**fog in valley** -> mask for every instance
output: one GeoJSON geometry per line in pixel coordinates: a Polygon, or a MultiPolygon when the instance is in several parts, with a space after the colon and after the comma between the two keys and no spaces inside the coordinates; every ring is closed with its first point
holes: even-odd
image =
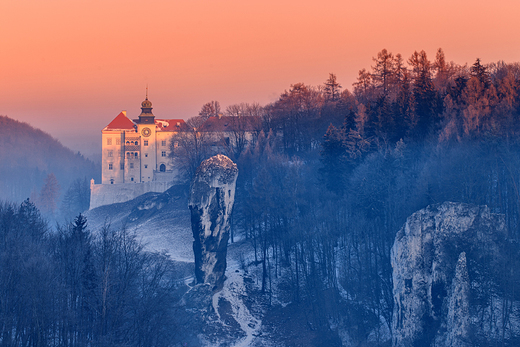
{"type": "Polygon", "coordinates": [[[90,209],[90,180],[101,181],[101,161],[69,149],[42,131],[8,117],[0,116],[0,346],[495,346],[514,346],[520,343],[520,103],[520,63],[452,62],[440,48],[433,57],[420,50],[405,56],[383,49],[374,56],[370,69],[362,69],[350,90],[331,72],[320,86],[294,82],[270,104],[244,103],[225,105],[210,99],[167,144],[180,175],[165,193],[148,193],[130,201],[90,209]],[[193,178],[216,173],[200,163],[218,154],[225,155],[227,168],[236,166],[238,176],[214,187],[227,206],[221,211],[201,197],[201,205],[194,204],[193,178]],[[217,219],[229,237],[226,248],[206,240],[193,247],[194,206],[210,215],[196,226],[201,235],[212,235],[217,219]],[[197,252],[206,248],[216,254],[217,270],[208,270],[213,259],[208,255],[198,268],[197,252]],[[203,127],[213,119],[226,119],[226,130],[203,127]],[[210,286],[206,280],[222,269],[226,275],[210,286]]]}

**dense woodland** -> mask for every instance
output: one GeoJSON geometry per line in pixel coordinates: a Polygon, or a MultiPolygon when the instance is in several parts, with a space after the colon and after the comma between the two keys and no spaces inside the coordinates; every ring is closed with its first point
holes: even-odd
{"type": "MultiPolygon", "coordinates": [[[[254,245],[256,260],[263,267],[262,288],[267,296],[272,295],[272,283],[282,283],[287,293],[303,308],[311,307],[307,316],[312,325],[327,332],[331,322],[346,321],[351,328],[349,333],[362,345],[371,332],[384,332],[391,322],[393,303],[390,252],[396,233],[412,213],[431,204],[452,201],[488,205],[495,212],[505,214],[511,239],[520,242],[520,64],[499,62],[484,65],[478,58],[472,65],[460,65],[447,60],[441,48],[431,61],[424,51],[414,53],[407,59],[383,50],[376,55],[370,70],[361,70],[352,91],[343,88],[333,73],[320,87],[296,83],[273,103],[264,107],[247,104],[231,105],[223,113],[236,119],[230,141],[219,144],[196,137],[196,131],[177,142],[185,146],[175,154],[194,167],[217,148],[238,163],[239,171],[232,233],[242,234],[254,245]],[[246,117],[260,117],[261,125],[253,141],[239,141],[246,138],[246,117]]],[[[506,318],[503,326],[493,327],[502,332],[500,343],[514,340],[511,331],[512,299],[519,300],[520,274],[514,268],[516,253],[506,252],[509,257],[509,269],[487,269],[488,285],[478,297],[482,308],[497,294],[505,297],[500,314],[506,318]]],[[[199,116],[187,122],[195,127],[206,117],[219,113],[218,101],[205,104],[199,116]]],[[[387,343],[383,333],[380,343],[387,343]]],[[[475,342],[483,338],[476,333],[475,342]]],[[[473,279],[484,275],[473,273],[473,279]]],[[[493,326],[494,322],[479,322],[493,326]]]]}
{"type": "Polygon", "coordinates": [[[168,346],[173,339],[171,302],[175,302],[171,262],[162,254],[145,253],[133,235],[125,230],[114,230],[107,225],[94,236],[88,229],[86,220],[80,213],[70,225],[51,231],[36,207],[27,200],[19,206],[7,203],[0,206],[0,346],[168,346]]]}
{"type": "MultiPolygon", "coordinates": [[[[207,117],[221,113],[218,101],[204,105],[199,116],[187,121],[193,130],[172,141],[173,156],[184,165],[187,180],[202,160],[219,151],[234,159],[239,168],[231,238],[245,238],[255,249],[255,262],[244,266],[260,265],[262,295],[271,303],[276,285],[293,304],[304,312],[311,328],[330,334],[334,322],[342,322],[356,344],[365,345],[370,336],[373,345],[387,346],[393,305],[390,252],[396,233],[410,214],[430,204],[453,201],[488,205],[495,212],[505,214],[511,240],[520,240],[520,64],[503,62],[484,64],[478,59],[469,66],[448,62],[441,49],[432,60],[422,51],[413,53],[408,59],[383,49],[373,60],[371,70],[362,69],[351,91],[344,89],[332,73],[320,87],[295,83],[273,103],[265,106],[242,104],[229,106],[223,113],[234,118],[232,139],[218,143],[195,130],[207,117]],[[252,140],[247,139],[249,117],[256,117],[259,121],[252,140]]],[[[84,222],[79,216],[71,225],[51,234],[32,203],[26,201],[19,207],[5,203],[0,209],[0,269],[2,286],[0,296],[0,340],[3,345],[30,346],[47,345],[82,346],[90,342],[105,342],[113,346],[168,346],[169,331],[164,326],[171,314],[162,303],[172,300],[173,287],[168,281],[168,263],[163,256],[144,253],[126,231],[114,231],[107,227],[94,238],[84,227],[84,222]]],[[[517,253],[506,252],[508,268],[490,269],[475,263],[480,272],[469,276],[489,279],[474,299],[476,306],[484,307],[496,296],[504,297],[500,313],[504,323],[493,328],[502,332],[494,343],[505,346],[517,337],[511,335],[514,312],[512,301],[519,300],[520,278],[517,253]]],[[[474,342],[489,343],[475,331],[474,342]]],[[[492,326],[496,321],[477,322],[492,326]]]]}

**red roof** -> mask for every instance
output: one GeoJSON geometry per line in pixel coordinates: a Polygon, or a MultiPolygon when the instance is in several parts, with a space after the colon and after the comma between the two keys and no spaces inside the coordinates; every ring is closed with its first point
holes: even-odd
{"type": "Polygon", "coordinates": [[[133,130],[134,128],[134,123],[128,118],[126,116],[122,111],[118,116],[116,116],[112,122],[103,129],[104,131],[109,130],[133,130]]]}
{"type": "Polygon", "coordinates": [[[155,119],[155,123],[156,125],[157,131],[166,131],[170,132],[179,131],[183,131],[187,129],[187,125],[183,119],[155,119]]]}

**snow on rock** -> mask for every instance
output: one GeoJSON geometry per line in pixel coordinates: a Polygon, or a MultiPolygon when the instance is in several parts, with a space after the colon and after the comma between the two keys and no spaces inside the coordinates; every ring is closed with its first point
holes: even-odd
{"type": "Polygon", "coordinates": [[[219,303],[221,299],[223,299],[231,304],[232,316],[240,326],[240,328],[246,335],[243,339],[239,339],[234,345],[234,347],[245,347],[250,346],[254,338],[254,336],[261,326],[261,321],[252,315],[242,299],[247,296],[246,288],[244,283],[243,274],[237,270],[234,272],[230,272],[222,290],[214,294],[212,301],[214,310],[218,315],[219,309],[219,303]]]}
{"type": "Polygon", "coordinates": [[[227,157],[219,154],[204,161],[198,168],[191,186],[189,206],[191,213],[192,234],[194,238],[193,247],[195,259],[195,274],[197,283],[205,283],[221,289],[225,278],[227,246],[230,226],[228,221],[232,211],[234,201],[236,180],[238,175],[237,165],[227,157]]]}
{"type": "Polygon", "coordinates": [[[505,241],[506,229],[503,215],[494,214],[485,206],[446,202],[442,204],[430,206],[411,215],[398,233],[391,251],[391,259],[393,270],[393,283],[394,309],[392,326],[393,346],[429,346],[433,344],[440,346],[466,346],[470,321],[468,297],[470,285],[468,275],[466,256],[477,262],[487,259],[500,259],[500,251],[505,241]]]}

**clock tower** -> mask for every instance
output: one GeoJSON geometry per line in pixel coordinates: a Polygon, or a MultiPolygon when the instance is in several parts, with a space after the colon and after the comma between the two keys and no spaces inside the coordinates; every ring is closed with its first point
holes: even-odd
{"type": "Polygon", "coordinates": [[[152,112],[152,104],[148,99],[147,94],[145,99],[141,104],[141,113],[138,120],[135,120],[137,126],[137,130],[140,137],[140,153],[141,157],[140,164],[140,182],[148,182],[153,180],[153,173],[156,168],[157,159],[156,156],[156,130],[155,117],[152,112]]]}

